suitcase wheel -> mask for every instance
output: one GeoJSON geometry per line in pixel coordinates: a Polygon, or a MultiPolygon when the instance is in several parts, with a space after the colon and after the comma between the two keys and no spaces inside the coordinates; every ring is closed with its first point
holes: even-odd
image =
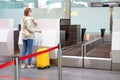
{"type": "Polygon", "coordinates": [[[50,68],[50,66],[47,66],[47,68],[50,68]]]}
{"type": "Polygon", "coordinates": [[[39,69],[44,70],[45,68],[46,67],[40,68],[42,67],[37,67],[37,69],[39,69]]]}
{"type": "Polygon", "coordinates": [[[43,70],[47,68],[50,68],[50,66],[46,66],[46,67],[41,68],[43,67],[37,67],[38,69],[42,69],[43,70]]]}

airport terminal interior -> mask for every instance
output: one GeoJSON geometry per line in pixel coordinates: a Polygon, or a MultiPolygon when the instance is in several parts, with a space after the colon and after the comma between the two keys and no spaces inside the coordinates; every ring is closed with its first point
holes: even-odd
{"type": "MultiPolygon", "coordinates": [[[[120,23],[120,0],[0,0],[0,80],[120,80],[120,23]],[[37,19],[38,24],[36,29],[41,29],[41,33],[34,33],[33,51],[32,55],[22,57],[21,54],[23,44],[22,41],[22,35],[21,31],[22,27],[22,19],[24,15],[24,9],[28,7],[32,9],[32,17],[37,19]],[[47,51],[48,56],[47,58],[50,65],[43,68],[38,68],[38,56],[45,54],[47,51]],[[26,60],[27,65],[27,58],[32,56],[32,64],[35,66],[32,68],[21,68],[21,60],[26,60]],[[46,51],[37,52],[41,48],[45,48],[48,50],[46,51]]],[[[44,61],[42,62],[42,57],[40,60],[43,64],[49,64],[44,61]]]]}

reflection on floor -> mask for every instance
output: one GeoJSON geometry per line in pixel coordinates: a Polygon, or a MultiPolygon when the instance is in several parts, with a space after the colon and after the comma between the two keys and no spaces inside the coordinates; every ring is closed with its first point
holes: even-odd
{"type": "Polygon", "coordinates": [[[11,60],[12,58],[12,56],[0,56],[0,62],[6,62],[11,60]]]}
{"type": "MultiPolygon", "coordinates": [[[[111,71],[101,70],[87,69],[75,68],[71,68],[63,67],[62,71],[63,79],[64,80],[120,80],[120,72],[118,71],[111,71]]],[[[29,69],[20,69],[20,80],[58,80],[58,69],[57,67],[53,67],[53,66],[49,68],[44,70],[38,70],[37,68],[29,69]]],[[[11,67],[9,67],[4,69],[0,69],[0,80],[14,80],[14,75],[13,77],[14,70],[13,66],[11,67]]]]}

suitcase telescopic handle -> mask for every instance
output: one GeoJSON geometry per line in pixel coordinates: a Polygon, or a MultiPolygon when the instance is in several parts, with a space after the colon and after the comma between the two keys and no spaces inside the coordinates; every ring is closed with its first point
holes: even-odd
{"type": "Polygon", "coordinates": [[[38,33],[38,47],[39,49],[42,45],[42,32],[40,33],[38,33]]]}

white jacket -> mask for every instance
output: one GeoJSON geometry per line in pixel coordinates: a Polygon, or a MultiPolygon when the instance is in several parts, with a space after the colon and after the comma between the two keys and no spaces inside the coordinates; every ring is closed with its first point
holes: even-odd
{"type": "Polygon", "coordinates": [[[28,16],[24,16],[23,19],[23,24],[21,28],[22,33],[25,33],[23,34],[22,34],[22,38],[25,39],[34,39],[34,32],[35,32],[39,31],[37,30],[35,24],[33,22],[33,18],[28,16]],[[25,35],[25,34],[29,34],[30,35],[25,35]]]}

